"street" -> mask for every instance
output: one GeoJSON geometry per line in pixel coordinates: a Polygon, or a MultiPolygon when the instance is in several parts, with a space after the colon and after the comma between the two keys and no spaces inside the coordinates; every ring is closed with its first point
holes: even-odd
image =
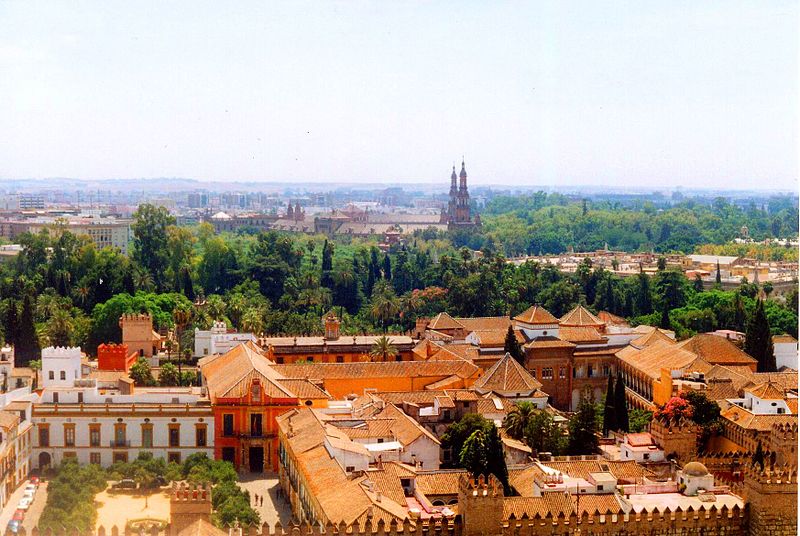
{"type": "MultiPolygon", "coordinates": [[[[22,525],[28,533],[36,526],[44,508],[47,498],[47,482],[41,482],[38,488],[33,502],[27,511],[22,525]]],[[[5,531],[8,523],[11,519],[19,502],[23,495],[25,486],[30,482],[26,479],[11,495],[9,500],[0,513],[0,530],[5,531]]]]}

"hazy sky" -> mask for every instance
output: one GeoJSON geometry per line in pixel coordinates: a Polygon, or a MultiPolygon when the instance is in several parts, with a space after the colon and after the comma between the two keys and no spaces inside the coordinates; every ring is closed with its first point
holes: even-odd
{"type": "Polygon", "coordinates": [[[796,188],[798,168],[798,2],[764,1],[498,2],[476,1],[166,1],[0,1],[0,178],[76,177],[81,178],[185,177],[203,179],[419,182],[448,181],[451,164],[465,154],[471,183],[578,184],[796,188]]]}

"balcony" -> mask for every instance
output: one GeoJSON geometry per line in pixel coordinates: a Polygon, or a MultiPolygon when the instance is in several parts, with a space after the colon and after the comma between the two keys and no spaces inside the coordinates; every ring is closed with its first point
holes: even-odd
{"type": "Polygon", "coordinates": [[[132,445],[130,440],[117,439],[113,439],[109,441],[109,446],[113,448],[128,448],[132,445]]]}

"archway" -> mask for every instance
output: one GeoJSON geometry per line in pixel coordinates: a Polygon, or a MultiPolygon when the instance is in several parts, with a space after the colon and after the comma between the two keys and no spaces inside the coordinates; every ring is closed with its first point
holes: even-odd
{"type": "Polygon", "coordinates": [[[46,469],[50,467],[51,463],[51,455],[47,452],[41,452],[39,455],[39,462],[38,464],[40,469],[46,469]]]}

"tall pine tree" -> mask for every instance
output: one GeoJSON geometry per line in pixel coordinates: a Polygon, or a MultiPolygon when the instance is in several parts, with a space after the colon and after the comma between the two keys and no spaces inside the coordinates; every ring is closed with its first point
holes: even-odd
{"type": "Polygon", "coordinates": [[[383,278],[391,282],[392,278],[391,260],[388,253],[386,253],[383,260],[383,278]]]}
{"type": "Polygon", "coordinates": [[[30,296],[26,294],[23,300],[19,322],[18,332],[15,349],[15,362],[16,366],[26,367],[29,366],[30,361],[40,359],[40,355],[41,351],[35,327],[33,313],[33,306],[30,296]]]}
{"type": "Polygon", "coordinates": [[[18,306],[16,301],[12,299],[9,299],[7,305],[3,325],[4,341],[8,344],[15,346],[17,341],[19,328],[18,321],[18,306]]]}
{"type": "Polygon", "coordinates": [[[757,372],[775,372],[777,369],[772,338],[769,323],[765,313],[763,301],[759,299],[756,304],[756,307],[747,325],[744,348],[744,351],[757,360],[757,372]]]}
{"type": "Polygon", "coordinates": [[[614,407],[617,427],[620,432],[629,432],[629,419],[625,385],[621,370],[618,369],[614,394],[614,407]]]}
{"type": "Polygon", "coordinates": [[[607,388],[604,405],[603,422],[603,435],[607,436],[610,431],[615,431],[618,427],[614,408],[615,396],[613,377],[610,373],[609,375],[607,388]]]}

